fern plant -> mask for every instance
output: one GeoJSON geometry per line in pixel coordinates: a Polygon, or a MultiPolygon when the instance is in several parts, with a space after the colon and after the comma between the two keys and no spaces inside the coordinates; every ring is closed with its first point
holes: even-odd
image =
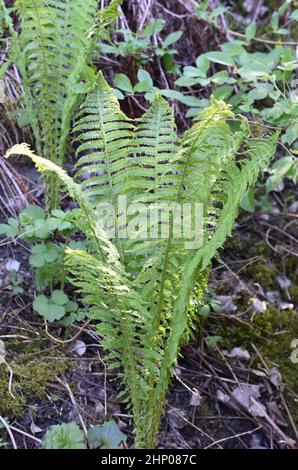
{"type": "MultiPolygon", "coordinates": [[[[25,107],[26,122],[30,123],[34,136],[37,153],[46,154],[50,160],[62,165],[65,157],[67,142],[69,137],[72,114],[85,89],[80,82],[83,78],[86,82],[94,80],[94,73],[89,65],[96,42],[103,32],[104,28],[117,17],[117,8],[122,0],[114,0],[105,8],[101,11],[98,0],[16,0],[15,9],[19,19],[21,31],[18,35],[14,30],[8,15],[6,14],[7,23],[13,38],[11,49],[11,58],[18,67],[22,76],[24,93],[23,99],[25,107]]],[[[59,184],[55,174],[45,174],[45,191],[46,207],[50,210],[58,206],[59,184]]],[[[3,10],[5,5],[1,0],[3,10]]]]}
{"type": "MultiPolygon", "coordinates": [[[[24,144],[13,147],[6,155],[23,154],[31,158],[41,172],[51,171],[60,179],[81,209],[80,227],[96,246],[94,252],[67,249],[65,262],[73,283],[80,292],[86,295],[85,301],[91,305],[91,315],[97,322],[97,327],[103,339],[102,344],[113,367],[122,367],[123,375],[120,396],[130,404],[133,412],[136,438],[135,445],[139,448],[155,447],[167,392],[181,346],[188,335],[193,319],[188,313],[190,299],[195,287],[197,295],[202,297],[206,288],[210,262],[231,232],[237,214],[239,203],[249,187],[253,185],[274,154],[277,140],[277,134],[257,139],[251,138],[247,122],[244,117],[237,132],[229,122],[236,118],[226,103],[215,101],[197,116],[194,124],[181,139],[177,138],[172,110],[162,97],[157,96],[149,110],[144,114],[136,128],[120,109],[117,99],[100,73],[96,86],[81,106],[76,122],[75,131],[81,143],[78,149],[77,172],[76,179],[72,179],[63,169],[46,159],[36,155],[24,144]],[[173,223],[169,223],[168,235],[164,238],[134,237],[109,237],[100,220],[96,209],[99,203],[114,202],[124,194],[131,204],[166,204],[199,203],[203,209],[203,232],[201,246],[188,246],[187,240],[174,236],[173,223]]],[[[119,229],[123,220],[119,216],[119,229]]]]}

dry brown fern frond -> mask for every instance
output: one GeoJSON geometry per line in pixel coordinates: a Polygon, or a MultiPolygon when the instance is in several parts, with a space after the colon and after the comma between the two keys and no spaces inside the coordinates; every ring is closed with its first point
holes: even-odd
{"type": "Polygon", "coordinates": [[[4,160],[3,156],[0,156],[0,210],[4,216],[9,216],[16,217],[29,203],[33,202],[33,198],[24,180],[14,168],[11,164],[4,160]]]}

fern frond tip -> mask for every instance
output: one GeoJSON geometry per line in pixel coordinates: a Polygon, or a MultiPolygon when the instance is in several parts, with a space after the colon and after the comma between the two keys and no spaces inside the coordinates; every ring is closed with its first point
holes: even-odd
{"type": "Polygon", "coordinates": [[[24,143],[20,144],[17,144],[13,146],[13,147],[6,151],[4,158],[8,158],[13,155],[25,155],[30,156],[32,152],[29,145],[30,144],[24,143]]]}

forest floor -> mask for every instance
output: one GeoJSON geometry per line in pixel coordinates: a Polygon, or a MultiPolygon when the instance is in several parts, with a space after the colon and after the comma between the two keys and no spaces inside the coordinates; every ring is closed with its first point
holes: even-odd
{"type": "MultiPolygon", "coordinates": [[[[298,337],[297,237],[298,189],[288,180],[281,189],[265,198],[261,188],[257,189],[263,205],[253,213],[241,211],[232,236],[213,265],[210,280],[210,291],[206,300],[206,311],[200,315],[197,331],[190,343],[182,349],[167,402],[158,443],[159,448],[201,449],[206,448],[296,448],[298,440],[298,365],[291,361],[291,342],[298,337]]],[[[128,439],[126,444],[129,448],[133,443],[132,422],[128,411],[117,399],[119,373],[107,370],[98,335],[90,320],[65,327],[58,323],[47,326],[41,318],[32,311],[34,295],[34,283],[28,262],[30,249],[22,240],[12,241],[3,237],[0,241],[1,314],[0,319],[0,338],[5,346],[5,353],[0,351],[0,413],[13,436],[14,442],[0,421],[0,445],[7,447],[32,448],[40,447],[44,435],[51,425],[74,420],[84,429],[110,418],[114,418],[128,439]],[[25,291],[15,295],[6,289],[9,267],[13,261],[17,262],[18,272],[24,277],[25,291]]],[[[161,7],[166,20],[171,22],[171,28],[187,31],[186,40],[179,43],[178,52],[190,65],[200,53],[206,52],[211,40],[214,48],[221,42],[226,33],[202,24],[184,11],[179,1],[180,6],[171,12],[161,7]]],[[[19,174],[24,176],[38,204],[42,205],[42,186],[31,167],[15,161],[14,167],[19,174]]],[[[98,64],[108,77],[115,72],[127,73],[134,82],[134,68],[125,59],[113,64],[102,59],[98,64]]],[[[184,105],[175,103],[178,130],[182,133],[189,125],[184,105]]],[[[157,82],[172,87],[159,66],[152,66],[150,72],[157,82]]],[[[124,100],[123,108],[135,118],[141,110],[132,101],[124,100]]],[[[131,2],[124,2],[128,5],[125,13],[131,25],[138,20],[136,11],[130,11],[131,2]]],[[[16,134],[12,130],[7,135],[7,147],[14,142],[16,134]]],[[[9,215],[2,205],[1,224],[9,215]]],[[[16,130],[18,140],[23,141],[23,131],[16,130]]],[[[68,200],[64,199],[64,208],[68,208],[68,200]]]]}

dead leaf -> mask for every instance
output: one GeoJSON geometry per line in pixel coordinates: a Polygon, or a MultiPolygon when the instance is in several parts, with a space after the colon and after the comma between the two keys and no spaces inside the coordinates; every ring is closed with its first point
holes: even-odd
{"type": "Polygon", "coordinates": [[[42,431],[44,430],[39,427],[32,421],[30,427],[30,429],[33,434],[38,434],[36,433],[44,432],[42,431]]]}
{"type": "Polygon", "coordinates": [[[224,355],[228,357],[241,359],[246,360],[250,360],[251,357],[248,351],[243,349],[239,347],[234,347],[230,353],[227,351],[222,351],[224,355]]]}
{"type": "Polygon", "coordinates": [[[276,401],[271,401],[273,402],[269,402],[267,405],[268,410],[271,416],[276,423],[278,425],[284,427],[288,427],[288,423],[282,415],[281,411],[280,410],[276,401]]]}
{"type": "Polygon", "coordinates": [[[173,408],[168,412],[168,416],[171,423],[175,428],[180,429],[184,428],[187,424],[186,420],[184,419],[183,418],[184,412],[183,410],[179,410],[175,408],[173,408]]]}
{"type": "Polygon", "coordinates": [[[286,289],[291,286],[291,282],[284,274],[280,274],[278,275],[277,275],[276,279],[278,283],[282,289],[286,289]]]}
{"type": "Polygon", "coordinates": [[[265,417],[267,413],[265,406],[261,402],[257,400],[260,396],[260,389],[259,385],[243,384],[233,390],[232,395],[235,400],[245,408],[254,416],[265,417]]]}
{"type": "Polygon", "coordinates": [[[267,308],[266,303],[265,301],[261,301],[260,299],[256,298],[252,298],[252,303],[254,308],[256,312],[261,313],[265,312],[267,308]]]}
{"type": "Polygon", "coordinates": [[[3,341],[1,339],[0,341],[0,364],[6,363],[5,357],[6,355],[5,345],[3,341]]]}
{"type": "Polygon", "coordinates": [[[217,301],[221,304],[221,308],[222,312],[227,313],[232,313],[236,311],[237,309],[236,305],[233,302],[233,296],[229,295],[218,295],[220,296],[216,296],[215,299],[217,301]]]}
{"type": "Polygon", "coordinates": [[[279,300],[280,299],[280,295],[278,291],[268,291],[266,294],[266,296],[269,302],[273,304],[276,304],[279,300]]]}
{"type": "Polygon", "coordinates": [[[101,401],[97,401],[99,402],[96,402],[95,408],[95,412],[96,416],[100,416],[104,414],[105,412],[105,408],[101,401]]]}
{"type": "Polygon", "coordinates": [[[202,398],[202,397],[199,392],[193,392],[190,400],[190,406],[192,406],[196,407],[200,405],[202,398]]]}
{"type": "Polygon", "coordinates": [[[292,310],[294,309],[294,305],[293,303],[285,302],[279,302],[278,304],[278,308],[281,310],[292,310]]]}
{"type": "Polygon", "coordinates": [[[279,390],[283,391],[284,389],[284,385],[282,381],[282,377],[277,367],[272,367],[271,372],[270,380],[273,385],[279,390]]]}
{"type": "Polygon", "coordinates": [[[222,402],[227,403],[229,403],[231,401],[230,396],[226,394],[220,390],[217,390],[216,395],[217,399],[222,402]]]}
{"type": "Polygon", "coordinates": [[[7,271],[14,271],[18,272],[20,267],[20,262],[17,261],[13,259],[8,259],[5,264],[5,267],[7,271]]]}
{"type": "Polygon", "coordinates": [[[83,341],[79,340],[76,340],[75,342],[70,345],[70,349],[73,355],[81,357],[82,356],[86,353],[86,345],[83,341]]]}

